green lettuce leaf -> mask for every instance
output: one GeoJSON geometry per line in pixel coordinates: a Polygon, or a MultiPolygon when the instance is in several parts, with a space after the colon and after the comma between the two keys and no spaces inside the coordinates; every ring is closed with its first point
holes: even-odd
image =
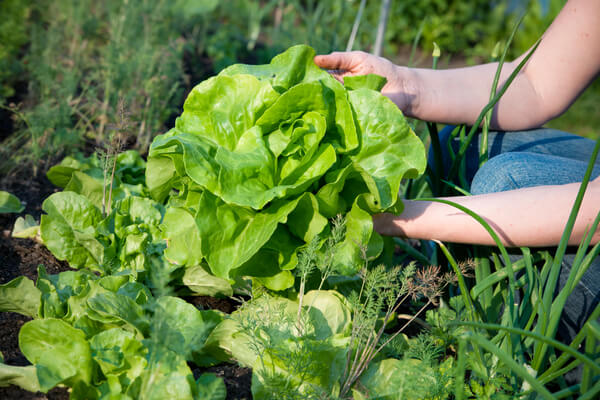
{"type": "Polygon", "coordinates": [[[35,365],[41,390],[45,392],[60,383],[64,383],[68,385],[74,385],[78,383],[90,384],[93,372],[93,365],[90,347],[82,331],[74,328],[65,322],[57,319],[48,318],[48,319],[30,321],[23,325],[19,333],[19,347],[29,362],[35,365]]]}
{"type": "Polygon", "coordinates": [[[196,295],[217,297],[218,296],[225,296],[229,297],[233,295],[233,289],[228,280],[215,276],[206,271],[204,267],[198,265],[185,268],[184,274],[182,278],[182,283],[196,295]]]}
{"type": "Polygon", "coordinates": [[[362,144],[358,153],[350,157],[356,168],[362,175],[370,192],[374,197],[372,206],[376,210],[384,210],[394,205],[397,199],[400,186],[400,181],[404,178],[415,178],[425,170],[426,162],[424,146],[420,139],[414,134],[399,109],[387,98],[372,90],[366,89],[358,89],[349,92],[348,96],[354,111],[362,140],[362,144]]]}
{"type": "Polygon", "coordinates": [[[37,376],[36,367],[31,365],[29,366],[15,366],[7,365],[1,362],[0,363],[0,387],[4,387],[14,385],[31,392],[37,392],[41,390],[37,376]]]}
{"type": "Polygon", "coordinates": [[[349,90],[364,89],[369,89],[374,90],[379,92],[384,87],[387,82],[387,78],[374,74],[366,74],[368,75],[352,76],[345,76],[343,80],[344,82],[344,87],[349,90]]]}
{"type": "Polygon", "coordinates": [[[195,354],[200,353],[209,334],[220,321],[224,318],[220,312],[213,310],[199,310],[194,306],[179,298],[175,297],[166,296],[158,299],[156,306],[161,309],[154,311],[159,313],[159,317],[161,322],[157,330],[152,333],[160,338],[164,345],[190,362],[195,354]]]}
{"type": "Polygon", "coordinates": [[[374,398],[384,400],[393,400],[409,398],[414,398],[418,399],[429,398],[429,394],[430,388],[435,386],[437,382],[433,369],[419,360],[411,359],[402,360],[392,359],[387,359],[380,361],[371,363],[360,379],[361,389],[368,393],[368,399],[374,398]]]}
{"type": "Polygon", "coordinates": [[[90,298],[87,302],[90,309],[95,312],[101,322],[117,324],[124,323],[131,327],[136,329],[141,335],[147,335],[149,331],[149,322],[147,317],[144,312],[143,308],[128,296],[121,294],[108,291],[90,298]]]}
{"type": "Polygon", "coordinates": [[[39,234],[39,225],[34,219],[31,215],[27,214],[25,218],[21,217],[18,217],[15,222],[12,233],[12,237],[19,238],[28,238],[35,239],[39,234]]]}
{"type": "Polygon", "coordinates": [[[40,231],[43,242],[58,259],[68,261],[71,267],[76,268],[84,267],[101,271],[105,260],[105,249],[103,245],[96,237],[96,227],[102,219],[100,210],[85,197],[73,192],[60,192],[52,195],[45,200],[42,207],[47,214],[41,216],[40,231]]]}
{"type": "Polygon", "coordinates": [[[15,312],[33,318],[38,318],[41,304],[41,292],[30,279],[24,276],[20,276],[5,284],[0,285],[0,311],[5,312],[15,312]]]}
{"type": "Polygon", "coordinates": [[[328,141],[334,145],[336,152],[346,153],[358,148],[359,142],[347,96],[343,85],[326,72],[315,65],[313,61],[316,52],[310,46],[298,45],[290,48],[273,58],[269,65],[249,65],[239,64],[233,65],[221,71],[220,75],[235,76],[242,74],[251,74],[262,80],[268,81],[278,92],[282,93],[301,83],[320,82],[333,96],[335,107],[335,115],[328,141]]]}
{"type": "Polygon", "coordinates": [[[220,278],[230,278],[232,270],[236,269],[249,260],[269,241],[276,229],[278,224],[286,221],[287,216],[295,209],[298,201],[277,203],[259,212],[247,208],[228,204],[208,192],[203,192],[196,217],[196,221],[202,241],[202,252],[205,256],[212,273],[220,278]]]}
{"type": "Polygon", "coordinates": [[[126,387],[128,382],[130,383],[140,376],[147,365],[146,355],[146,351],[141,342],[136,339],[134,334],[119,328],[113,328],[101,332],[94,336],[90,340],[90,345],[93,359],[99,366],[103,374],[107,377],[114,376],[118,378],[122,385],[126,387]]]}
{"type": "Polygon", "coordinates": [[[22,212],[25,208],[17,197],[10,193],[5,191],[0,191],[0,213],[18,213],[22,212]]]}
{"type": "Polygon", "coordinates": [[[169,262],[179,265],[183,265],[198,266],[202,261],[203,257],[201,243],[201,237],[199,234],[194,217],[188,210],[182,207],[170,207],[166,210],[164,218],[160,227],[167,242],[167,247],[164,252],[164,255],[169,262]]]}

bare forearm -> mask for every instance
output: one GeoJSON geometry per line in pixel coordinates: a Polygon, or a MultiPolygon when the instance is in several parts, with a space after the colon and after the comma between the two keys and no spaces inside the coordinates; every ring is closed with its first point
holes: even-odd
{"type": "MultiPolygon", "coordinates": [[[[482,109],[488,104],[495,74],[497,67],[497,63],[493,63],[470,67],[446,70],[410,69],[398,66],[398,74],[410,76],[408,82],[414,83],[412,88],[414,103],[407,109],[406,114],[422,120],[433,121],[450,124],[474,124],[482,109]]],[[[548,120],[549,114],[540,109],[540,103],[536,93],[525,74],[519,74],[509,87],[494,110],[491,125],[493,129],[512,130],[526,129],[539,126],[548,120]]],[[[501,73],[498,88],[502,87],[519,62],[504,64],[501,73]]]]}
{"type": "MultiPolygon", "coordinates": [[[[558,244],[566,224],[580,184],[569,184],[557,186],[543,186],[475,196],[447,198],[466,207],[482,217],[497,233],[505,246],[550,246],[558,244]]],[[[385,235],[398,236],[419,239],[432,239],[449,242],[494,245],[492,237],[477,221],[465,213],[452,206],[436,202],[407,200],[402,215],[381,214],[375,217],[375,229],[385,235]]],[[[569,244],[577,244],[581,241],[600,209],[600,181],[589,184],[570,239],[569,244]]],[[[593,243],[600,241],[600,231],[594,234],[593,243]]]]}

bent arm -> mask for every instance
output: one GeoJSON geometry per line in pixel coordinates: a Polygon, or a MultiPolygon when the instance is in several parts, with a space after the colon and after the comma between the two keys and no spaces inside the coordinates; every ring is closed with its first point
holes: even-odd
{"type": "MultiPolygon", "coordinates": [[[[533,247],[558,245],[579,189],[580,183],[562,185],[534,187],[480,195],[446,198],[471,210],[483,218],[496,232],[505,246],[526,246],[533,247]]],[[[383,235],[461,243],[488,245],[496,245],[491,236],[475,219],[454,207],[438,202],[404,200],[404,212],[397,216],[388,213],[376,215],[374,219],[375,229],[383,235]]],[[[570,245],[577,245],[589,229],[600,210],[600,178],[595,178],[588,186],[569,241],[570,245]]],[[[592,243],[600,242],[600,229],[594,233],[592,243]]]]}
{"type": "MultiPolygon", "coordinates": [[[[543,36],[537,49],[524,67],[519,73],[495,108],[491,125],[493,129],[510,130],[521,130],[537,127],[564,112],[600,71],[600,2],[596,0],[569,0],[543,36]]],[[[397,85],[386,93],[408,115],[422,120],[453,124],[473,124],[484,106],[488,103],[497,63],[491,63],[471,67],[443,70],[418,69],[396,66],[397,85]]],[[[503,66],[499,86],[503,84],[525,56],[521,55],[518,59],[503,66]]]]}

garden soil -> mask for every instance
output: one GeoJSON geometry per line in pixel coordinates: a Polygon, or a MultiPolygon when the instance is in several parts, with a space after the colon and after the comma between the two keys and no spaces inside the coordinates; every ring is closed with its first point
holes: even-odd
{"type": "MultiPolygon", "coordinates": [[[[70,269],[67,263],[56,259],[42,244],[30,239],[11,238],[11,232],[17,216],[13,214],[0,214],[0,285],[20,276],[24,275],[35,281],[37,277],[37,267],[42,264],[51,275],[70,269]]],[[[0,178],[0,190],[5,190],[17,196],[25,205],[25,210],[21,215],[30,214],[38,221],[42,213],[41,204],[50,194],[59,190],[50,183],[45,176],[45,172],[41,172],[34,176],[31,170],[21,170],[0,178]]],[[[30,319],[17,313],[0,312],[0,351],[8,365],[22,366],[30,364],[20,351],[18,345],[18,334],[21,326],[30,319]]],[[[240,400],[252,398],[250,390],[251,378],[251,370],[230,364],[223,364],[209,368],[199,368],[191,366],[196,379],[203,372],[211,372],[224,379],[227,390],[227,400],[240,400]]],[[[70,398],[66,388],[55,388],[47,393],[32,393],[13,386],[0,388],[0,400],[61,400],[70,398]]],[[[216,309],[230,314],[238,305],[226,299],[217,299],[209,297],[191,297],[185,299],[200,309],[216,309]]]]}

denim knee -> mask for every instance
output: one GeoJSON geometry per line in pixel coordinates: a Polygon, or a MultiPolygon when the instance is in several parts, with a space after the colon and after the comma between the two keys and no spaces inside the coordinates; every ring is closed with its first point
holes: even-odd
{"type": "MultiPolygon", "coordinates": [[[[527,152],[506,152],[491,158],[477,171],[471,185],[471,194],[482,194],[535,186],[568,184],[582,181],[588,166],[588,162],[552,155],[527,152]]],[[[592,179],[600,175],[600,164],[596,164],[592,172],[592,179]]]]}
{"type": "Polygon", "coordinates": [[[528,166],[519,153],[503,153],[488,160],[476,173],[471,184],[470,190],[472,194],[481,194],[504,191],[515,189],[522,187],[520,182],[527,179],[528,171],[528,166]]]}

